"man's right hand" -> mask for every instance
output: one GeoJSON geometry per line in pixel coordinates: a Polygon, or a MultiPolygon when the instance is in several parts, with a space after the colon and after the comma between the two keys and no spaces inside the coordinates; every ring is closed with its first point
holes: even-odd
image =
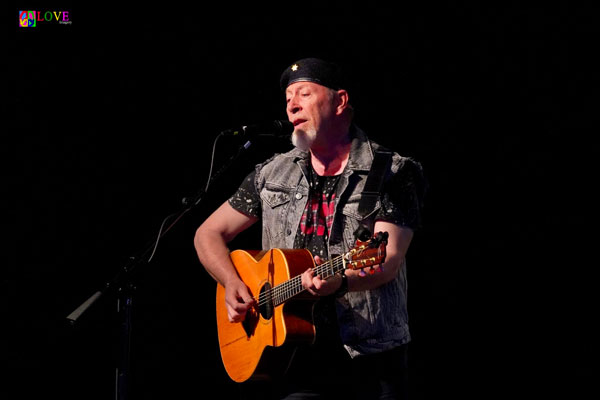
{"type": "Polygon", "coordinates": [[[246,285],[239,279],[231,279],[225,286],[225,299],[228,316],[230,322],[242,322],[245,318],[247,311],[254,306],[255,302],[246,285]]]}

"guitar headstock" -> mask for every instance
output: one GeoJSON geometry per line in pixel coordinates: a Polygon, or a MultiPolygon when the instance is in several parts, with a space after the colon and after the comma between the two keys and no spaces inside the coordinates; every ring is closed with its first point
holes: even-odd
{"type": "Polygon", "coordinates": [[[386,248],[388,236],[388,232],[379,232],[366,241],[358,239],[356,241],[355,247],[344,255],[345,265],[346,269],[361,270],[361,275],[364,275],[364,268],[370,267],[369,272],[371,274],[375,272],[375,267],[384,263],[386,256],[386,248]]]}

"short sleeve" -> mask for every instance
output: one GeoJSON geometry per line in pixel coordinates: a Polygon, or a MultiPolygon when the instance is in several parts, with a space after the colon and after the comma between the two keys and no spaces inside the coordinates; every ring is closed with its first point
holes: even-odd
{"type": "Polygon", "coordinates": [[[408,227],[414,230],[421,228],[422,224],[422,211],[424,198],[428,185],[424,176],[421,164],[410,158],[402,158],[398,171],[392,178],[388,180],[384,186],[382,197],[382,205],[376,216],[376,220],[381,220],[399,225],[408,227]]]}
{"type": "Polygon", "coordinates": [[[261,204],[260,197],[256,189],[255,182],[256,171],[254,170],[249,174],[248,174],[237,190],[228,200],[229,203],[233,208],[242,213],[249,216],[259,218],[261,217],[261,204]]]}

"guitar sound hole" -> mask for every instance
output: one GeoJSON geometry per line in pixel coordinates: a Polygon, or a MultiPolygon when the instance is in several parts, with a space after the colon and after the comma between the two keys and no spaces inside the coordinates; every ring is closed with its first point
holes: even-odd
{"type": "Polygon", "coordinates": [[[261,289],[259,295],[259,312],[264,319],[271,319],[273,312],[273,303],[272,298],[271,285],[267,282],[261,289]]]}

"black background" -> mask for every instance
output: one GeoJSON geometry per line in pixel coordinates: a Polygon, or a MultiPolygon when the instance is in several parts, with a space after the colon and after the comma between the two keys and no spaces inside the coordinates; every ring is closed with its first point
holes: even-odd
{"type": "MultiPolygon", "coordinates": [[[[596,282],[594,199],[599,71],[597,56],[598,24],[591,8],[570,6],[534,7],[505,3],[501,6],[448,2],[423,6],[353,6],[338,1],[327,5],[287,4],[285,11],[235,5],[190,5],[171,2],[149,6],[102,2],[79,7],[69,3],[8,5],[3,21],[2,130],[1,140],[3,219],[1,303],[2,320],[1,362],[9,373],[1,387],[15,399],[45,395],[81,399],[110,398],[113,392],[119,330],[114,293],[105,295],[71,327],[64,318],[115,275],[124,264],[155,238],[164,216],[181,211],[181,198],[193,195],[206,184],[213,141],[222,129],[285,117],[283,96],[277,84],[281,71],[298,58],[317,56],[341,63],[353,78],[350,93],[358,124],[375,140],[422,162],[430,184],[422,230],[417,233],[409,253],[409,304],[413,342],[410,355],[413,398],[425,399],[445,395],[467,398],[492,398],[515,393],[536,397],[559,393],[576,399],[597,390],[592,381],[598,376],[594,297],[596,282]],[[17,10],[70,10],[71,25],[46,24],[26,29],[17,27],[17,10]]],[[[131,395],[136,399],[209,397],[216,391],[226,398],[239,398],[238,388],[225,377],[218,352],[214,316],[214,283],[198,262],[192,244],[194,231],[211,210],[227,198],[254,164],[289,146],[283,141],[257,141],[241,162],[220,181],[208,197],[161,240],[153,262],[136,269],[132,350],[131,395]]],[[[220,168],[241,143],[219,140],[214,168],[220,168]]],[[[259,232],[254,228],[237,238],[231,248],[257,248],[259,232]]],[[[333,384],[360,384],[360,378],[348,371],[349,382],[333,384]]]]}

